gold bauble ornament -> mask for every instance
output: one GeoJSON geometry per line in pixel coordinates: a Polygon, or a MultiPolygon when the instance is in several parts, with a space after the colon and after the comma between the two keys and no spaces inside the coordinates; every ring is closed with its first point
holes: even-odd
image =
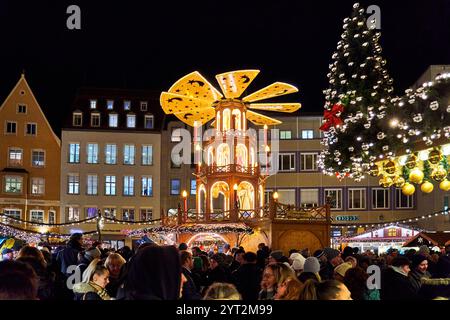
{"type": "Polygon", "coordinates": [[[420,184],[422,181],[424,177],[424,173],[418,168],[414,168],[410,173],[409,176],[409,180],[414,183],[420,184]]]}
{"type": "Polygon", "coordinates": [[[437,181],[441,181],[446,178],[447,174],[446,170],[442,167],[437,167],[439,168],[434,169],[431,175],[432,178],[437,181]]]}
{"type": "Polygon", "coordinates": [[[374,177],[377,177],[379,174],[379,169],[378,165],[374,165],[372,166],[371,166],[369,170],[369,174],[374,177]]]}
{"type": "Polygon", "coordinates": [[[396,167],[394,162],[392,161],[388,161],[388,162],[384,164],[384,171],[389,174],[394,174],[396,170],[396,167]]]}
{"type": "Polygon", "coordinates": [[[421,184],[421,191],[425,193],[430,193],[432,192],[434,188],[433,184],[427,181],[421,184]]]}
{"type": "Polygon", "coordinates": [[[379,185],[383,187],[383,188],[387,188],[393,185],[393,181],[392,178],[391,178],[387,176],[382,176],[384,177],[379,180],[379,185]]]}
{"type": "Polygon", "coordinates": [[[396,188],[402,188],[406,182],[404,178],[402,177],[395,177],[393,181],[394,184],[396,188]]]}
{"type": "Polygon", "coordinates": [[[440,186],[439,186],[441,190],[446,191],[450,191],[450,181],[446,180],[443,180],[440,184],[440,186]]]}
{"type": "Polygon", "coordinates": [[[411,155],[406,162],[405,165],[408,169],[412,169],[416,167],[417,163],[417,157],[415,155],[411,155]]]}
{"type": "Polygon", "coordinates": [[[409,183],[405,183],[405,184],[402,188],[402,193],[407,196],[409,196],[413,194],[414,194],[415,190],[415,189],[414,185],[413,185],[409,183]]]}
{"type": "Polygon", "coordinates": [[[441,154],[439,150],[435,149],[431,150],[428,157],[428,161],[432,164],[438,164],[441,160],[441,154]]]}

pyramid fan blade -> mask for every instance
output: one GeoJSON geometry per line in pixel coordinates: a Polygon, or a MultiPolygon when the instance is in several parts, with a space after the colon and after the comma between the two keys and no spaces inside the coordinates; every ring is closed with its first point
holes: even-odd
{"type": "Polygon", "coordinates": [[[163,109],[166,114],[171,114],[183,112],[190,112],[199,109],[206,108],[211,106],[211,102],[206,100],[192,98],[182,95],[165,92],[162,92],[160,99],[160,103],[163,109]]]}
{"type": "Polygon", "coordinates": [[[260,71],[258,70],[237,70],[216,75],[216,78],[226,98],[239,98],[245,90],[256,77],[260,71]]]}
{"type": "Polygon", "coordinates": [[[258,113],[247,110],[246,112],[246,116],[248,120],[257,125],[274,125],[281,124],[282,122],[273,118],[268,117],[258,113]]]}
{"type": "Polygon", "coordinates": [[[252,102],[266,99],[287,94],[298,92],[298,89],[294,86],[286,83],[280,82],[276,82],[272,84],[249,95],[243,98],[243,101],[248,102],[252,102]]]}
{"type": "Polygon", "coordinates": [[[199,99],[207,100],[212,102],[218,100],[223,97],[221,93],[208,82],[199,72],[195,71],[183,77],[173,84],[171,88],[169,89],[169,93],[173,93],[199,99]]]}
{"type": "Polygon", "coordinates": [[[291,113],[296,111],[300,109],[302,104],[298,103],[259,103],[253,104],[253,103],[249,105],[249,109],[258,110],[271,111],[282,112],[291,113]]]}
{"type": "Polygon", "coordinates": [[[194,122],[201,123],[202,125],[209,121],[215,117],[215,109],[211,107],[206,107],[208,108],[198,109],[196,110],[191,112],[187,112],[175,113],[174,115],[179,119],[185,123],[193,127],[194,126],[194,122]]]}

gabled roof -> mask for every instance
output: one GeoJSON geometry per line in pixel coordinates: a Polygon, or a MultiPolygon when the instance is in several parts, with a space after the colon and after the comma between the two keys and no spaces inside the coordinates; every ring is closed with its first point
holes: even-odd
{"type": "Polygon", "coordinates": [[[419,247],[423,245],[431,246],[435,246],[442,247],[450,243],[450,233],[442,232],[434,232],[436,233],[428,232],[420,232],[420,233],[408,240],[402,247],[419,247]]]}

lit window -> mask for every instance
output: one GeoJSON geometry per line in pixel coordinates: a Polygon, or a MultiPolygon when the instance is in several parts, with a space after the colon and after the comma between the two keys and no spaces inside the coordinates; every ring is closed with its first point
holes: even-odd
{"type": "Polygon", "coordinates": [[[96,109],[97,101],[95,100],[90,100],[90,109],[96,109]]]}
{"type": "Polygon", "coordinates": [[[85,216],[86,218],[90,218],[97,217],[98,215],[98,211],[97,207],[88,207],[86,208],[85,209],[85,216]]]}
{"type": "Polygon", "coordinates": [[[290,153],[282,154],[280,152],[279,157],[279,170],[282,171],[295,171],[295,155],[294,153],[290,153]]]}
{"type": "Polygon", "coordinates": [[[98,191],[98,176],[96,175],[88,175],[87,178],[87,194],[90,195],[97,195],[98,191]]]}
{"type": "Polygon", "coordinates": [[[45,166],[45,151],[37,150],[33,150],[32,153],[32,166],[37,167],[41,167],[45,166]]]}
{"type": "Polygon", "coordinates": [[[292,132],[290,130],[286,131],[281,130],[280,133],[280,138],[281,140],[285,140],[292,139],[292,132]]]}
{"type": "Polygon", "coordinates": [[[77,113],[73,113],[73,126],[82,126],[82,113],[78,113],[80,112],[77,113]]]}
{"type": "Polygon", "coordinates": [[[325,202],[327,199],[328,198],[330,202],[330,206],[332,210],[342,210],[342,190],[340,189],[326,189],[324,190],[325,196],[325,202]]]}
{"type": "Polygon", "coordinates": [[[108,164],[116,164],[117,162],[117,146],[114,144],[106,144],[105,149],[105,163],[108,164]]]}
{"type": "Polygon", "coordinates": [[[319,189],[301,189],[300,192],[300,201],[301,207],[317,207],[319,203],[319,189]]]}
{"type": "Polygon", "coordinates": [[[44,221],[44,211],[40,210],[30,210],[30,217],[32,222],[43,223],[44,221]]]}
{"type": "Polygon", "coordinates": [[[146,101],[141,101],[140,104],[140,110],[143,111],[147,111],[148,105],[146,101]]]}
{"type": "Polygon", "coordinates": [[[142,148],[142,165],[152,165],[153,155],[153,150],[152,145],[143,145],[142,148]]]}
{"type": "Polygon", "coordinates": [[[70,144],[69,145],[69,163],[79,163],[80,161],[80,144],[78,143],[72,143],[70,144]]]}
{"type": "Polygon", "coordinates": [[[22,164],[23,155],[22,152],[23,152],[22,149],[16,148],[12,148],[10,149],[9,150],[9,165],[12,166],[21,166],[22,164]]]}
{"type": "Polygon", "coordinates": [[[118,114],[109,114],[109,127],[117,127],[118,125],[118,114]]]}
{"type": "Polygon", "coordinates": [[[146,196],[150,197],[153,196],[153,190],[152,181],[152,177],[145,176],[143,177],[142,178],[141,183],[142,185],[141,196],[146,196]]]}
{"type": "Polygon", "coordinates": [[[127,115],[127,127],[130,128],[135,128],[136,126],[136,116],[134,115],[127,115]]]}
{"type": "Polygon", "coordinates": [[[130,110],[131,106],[131,102],[127,100],[125,100],[124,103],[124,110],[130,110]]]}
{"type": "Polygon", "coordinates": [[[348,208],[351,209],[365,209],[366,207],[366,202],[365,197],[366,199],[366,193],[365,189],[362,189],[352,188],[348,190],[348,208]]]}
{"type": "Polygon", "coordinates": [[[87,145],[87,163],[92,164],[97,164],[98,162],[98,144],[90,143],[88,144],[87,145]]]}
{"type": "Polygon", "coordinates": [[[190,186],[190,193],[191,195],[195,195],[196,193],[196,179],[191,179],[190,186]]]}
{"type": "Polygon", "coordinates": [[[77,174],[69,174],[68,177],[68,194],[79,194],[79,175],[77,174]]]}
{"type": "Polygon", "coordinates": [[[91,126],[94,127],[99,127],[100,125],[100,114],[98,113],[92,113],[91,116],[91,126]]]}
{"type": "Polygon", "coordinates": [[[123,157],[124,155],[123,163],[127,165],[134,165],[135,163],[135,146],[133,145],[126,145],[128,144],[124,145],[124,152],[123,157]]]}
{"type": "Polygon", "coordinates": [[[107,100],[107,109],[109,110],[113,110],[114,102],[113,100],[107,100]]]}
{"type": "Polygon", "coordinates": [[[113,208],[108,207],[104,208],[104,213],[105,217],[109,218],[113,218],[114,220],[116,217],[116,209],[114,208],[113,208]]]}
{"type": "Polygon", "coordinates": [[[45,179],[43,178],[32,178],[31,181],[31,193],[35,195],[43,195],[45,191],[45,179]]]}
{"type": "Polygon", "coordinates": [[[32,136],[36,135],[37,128],[37,124],[33,123],[27,123],[26,128],[26,135],[32,135],[32,136]]]}
{"type": "Polygon", "coordinates": [[[54,211],[49,211],[49,224],[55,224],[56,222],[56,212],[54,211]]]}
{"type": "Polygon", "coordinates": [[[313,139],[314,133],[313,135],[313,130],[302,130],[302,139],[313,139]]]}
{"type": "Polygon", "coordinates": [[[181,184],[180,179],[172,179],[170,183],[171,183],[170,190],[170,194],[173,195],[180,195],[180,188],[181,184]]]}
{"type": "Polygon", "coordinates": [[[17,109],[17,113],[19,113],[26,114],[27,112],[27,106],[25,105],[19,104],[21,105],[18,105],[17,109]]]}
{"type": "Polygon", "coordinates": [[[153,209],[151,208],[141,208],[140,211],[141,217],[141,221],[149,221],[153,219],[153,209]]]}
{"type": "Polygon", "coordinates": [[[4,214],[9,217],[15,218],[16,219],[20,219],[21,217],[21,210],[17,209],[4,209],[4,214]]]}
{"type": "Polygon", "coordinates": [[[67,210],[67,220],[70,222],[75,221],[79,221],[80,219],[80,209],[77,207],[68,207],[67,210]]]}
{"type": "Polygon", "coordinates": [[[317,169],[317,153],[302,153],[301,156],[301,170],[304,171],[316,171],[317,169]]]}
{"type": "Polygon", "coordinates": [[[22,193],[23,178],[19,176],[6,176],[5,179],[5,187],[4,191],[7,193],[15,193],[19,194],[22,193]]]}
{"type": "Polygon", "coordinates": [[[388,237],[396,237],[397,235],[397,229],[395,228],[389,228],[388,231],[388,237]]]}
{"type": "Polygon", "coordinates": [[[154,116],[152,115],[145,115],[144,119],[145,121],[145,128],[148,129],[153,129],[154,127],[154,116]]]}
{"type": "Polygon", "coordinates": [[[17,130],[17,124],[16,122],[8,121],[7,120],[6,127],[6,133],[9,134],[16,134],[17,130]]]}
{"type": "Polygon", "coordinates": [[[124,176],[123,183],[124,183],[123,188],[123,195],[126,196],[133,196],[134,194],[134,176],[124,176]]]}
{"type": "Polygon", "coordinates": [[[122,210],[122,214],[123,220],[128,221],[134,221],[135,219],[135,209],[129,208],[125,208],[123,209],[122,210]]]}
{"type": "Polygon", "coordinates": [[[105,195],[116,195],[116,176],[106,176],[105,179],[105,195]]]}

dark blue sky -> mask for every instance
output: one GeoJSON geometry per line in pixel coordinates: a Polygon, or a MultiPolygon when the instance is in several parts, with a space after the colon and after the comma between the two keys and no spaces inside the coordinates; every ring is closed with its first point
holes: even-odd
{"type": "MultiPolygon", "coordinates": [[[[212,82],[216,73],[243,68],[259,68],[261,73],[249,89],[253,91],[274,81],[285,81],[298,86],[301,92],[292,98],[303,103],[303,112],[322,112],[323,100],[322,90],[327,86],[326,75],[332,54],[342,31],[342,20],[351,13],[353,1],[243,1],[142,1],[134,0],[115,2],[108,1],[46,0],[33,1],[1,0],[0,8],[0,99],[4,99],[17,80],[21,71],[25,68],[27,78],[52,125],[59,131],[60,120],[69,110],[76,89],[81,86],[111,87],[165,90],[182,75],[197,69],[212,82]],[[66,29],[66,7],[71,4],[78,4],[82,11],[82,31],[71,31],[66,29]]],[[[420,76],[430,64],[450,64],[450,0],[415,0],[377,1],[360,1],[365,5],[378,4],[381,9],[382,44],[384,57],[388,60],[387,68],[394,79],[396,92],[400,94],[420,76]]]]}

